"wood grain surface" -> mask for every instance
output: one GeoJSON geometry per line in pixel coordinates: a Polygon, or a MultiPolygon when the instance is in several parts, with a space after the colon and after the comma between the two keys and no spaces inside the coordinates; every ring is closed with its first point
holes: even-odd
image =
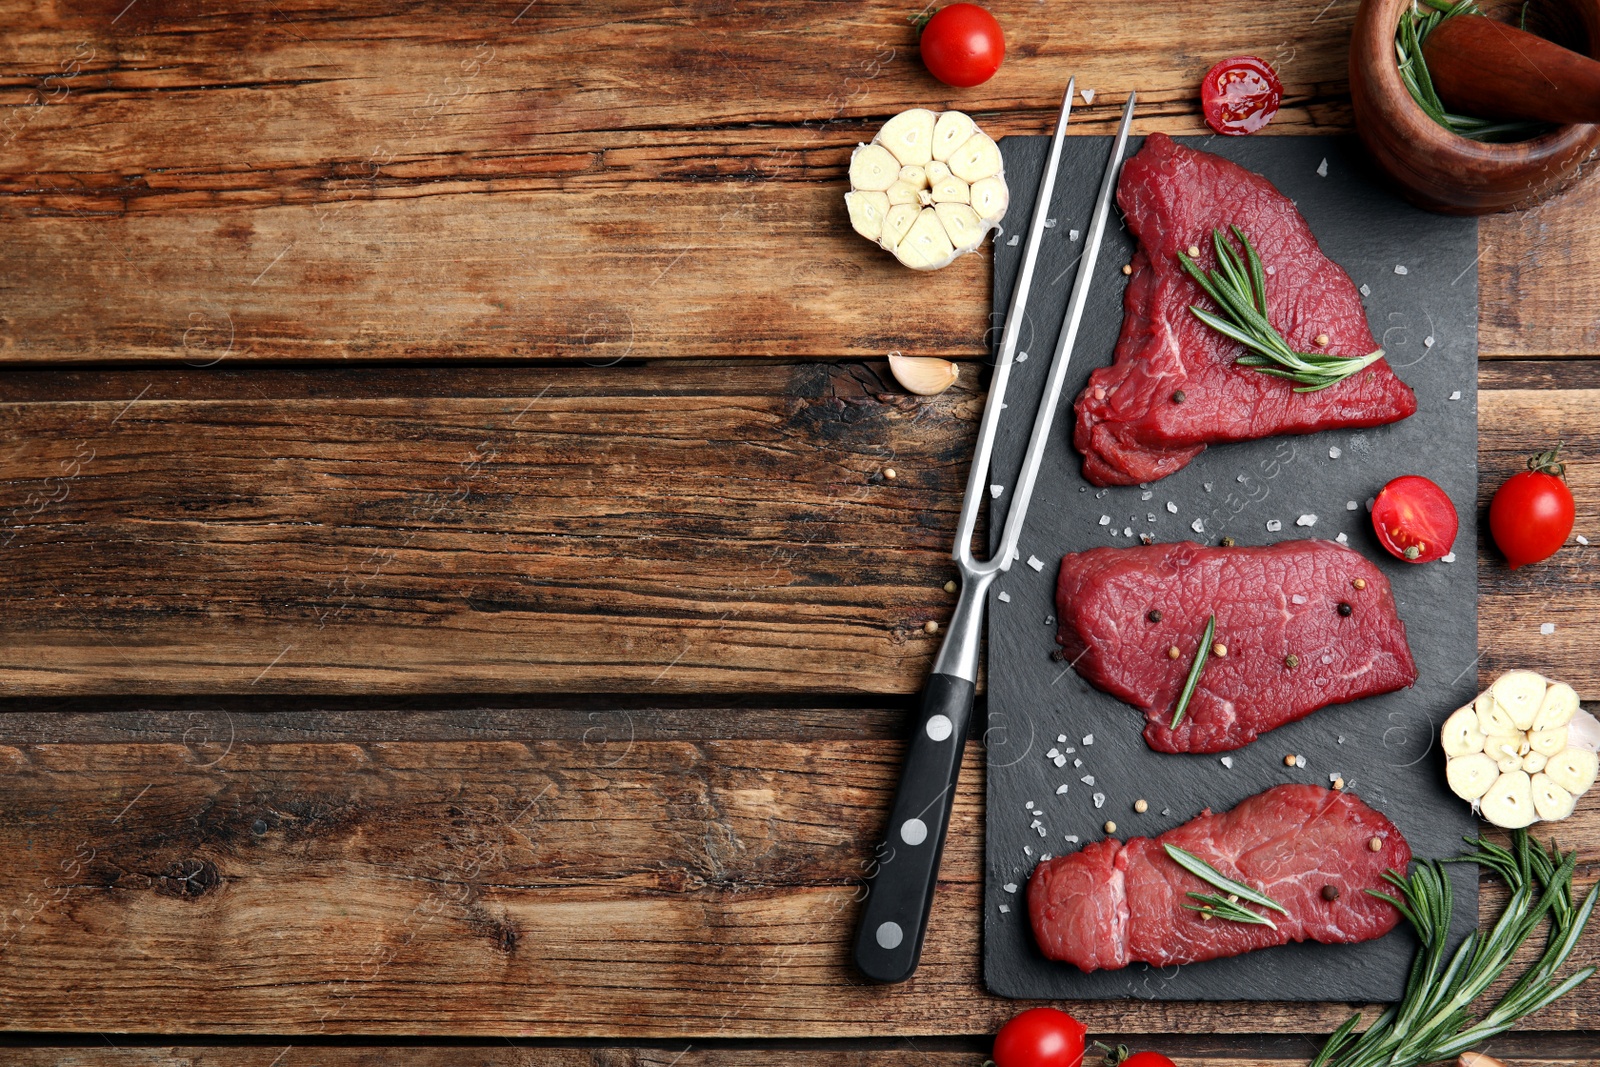
{"type": "MultiPolygon", "coordinates": [[[[850,232],[841,201],[848,150],[906,106],[962,106],[995,135],[1046,132],[1066,78],[1098,93],[1073,129],[1104,133],[1129,88],[1144,100],[1136,131],[1201,132],[1194,86],[1213,60],[1244,50],[1272,58],[1287,86],[1273,133],[1348,131],[1344,52],[1355,5],[1347,0],[1193,5],[1116,2],[1088,21],[1012,0],[994,5],[1013,43],[1001,75],[980,88],[955,93],[922,71],[904,8],[892,4],[662,7],[633,0],[344,8],[336,14],[305,1],[215,7],[174,0],[101,0],[17,22],[0,47],[0,211],[8,232],[0,363],[474,359],[878,358],[892,350],[973,358],[985,353],[988,269],[982,254],[933,275],[911,275],[850,232]],[[1223,50],[1195,48],[1218,25],[1231,27],[1223,50]]],[[[1486,220],[1482,237],[1483,352],[1490,356],[1600,352],[1595,288],[1572,266],[1594,268],[1592,181],[1529,217],[1486,220]]]]}
{"type": "MultiPolygon", "coordinates": [[[[979,405],[971,370],[962,385],[936,399],[905,396],[879,364],[420,372],[381,378],[267,371],[219,376],[193,372],[131,372],[1,379],[0,484],[16,505],[0,519],[0,543],[16,571],[0,590],[0,694],[211,692],[764,692],[915,693],[939,640],[922,631],[926,621],[944,622],[954,599],[941,588],[979,405]]],[[[1516,664],[1548,670],[1600,700],[1600,592],[1590,580],[1592,552],[1600,550],[1599,391],[1579,369],[1535,370],[1534,388],[1516,388],[1516,372],[1497,375],[1479,395],[1484,498],[1527,455],[1564,438],[1574,458],[1568,470],[1578,500],[1578,529],[1598,545],[1571,544],[1549,563],[1511,573],[1490,550],[1480,567],[1484,677],[1516,664]],[[1573,388],[1544,388],[1546,372],[1573,388]]]]}
{"type": "MultiPolygon", "coordinates": [[[[552,716],[564,737],[548,737],[536,722],[524,740],[260,742],[227,711],[212,710],[152,731],[150,743],[0,744],[0,846],[12,860],[0,875],[0,898],[16,903],[0,927],[0,1020],[11,1029],[231,1033],[503,1035],[743,1038],[980,1034],[993,1031],[1017,1006],[983,993],[978,966],[984,769],[978,742],[969,742],[924,961],[915,978],[898,988],[864,984],[847,960],[861,881],[899,770],[900,743],[880,740],[657,740],[651,713],[620,710],[552,716]]],[[[1349,1006],[1111,1001],[1066,1005],[1096,1031],[1327,1033],[1349,1014],[1349,1006]]],[[[1600,873],[1600,801],[1589,795],[1560,835],[1579,848],[1585,887],[1600,873]]],[[[1538,1029],[1581,1030],[1600,1009],[1600,984],[1588,984],[1529,1022],[1538,1029]]],[[[1585,939],[1572,964],[1600,963],[1600,941],[1585,939]]]]}

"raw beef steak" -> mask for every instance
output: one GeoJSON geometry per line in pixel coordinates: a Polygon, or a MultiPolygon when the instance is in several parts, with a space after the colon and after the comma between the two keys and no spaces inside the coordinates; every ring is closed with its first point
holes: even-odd
{"type": "Polygon", "coordinates": [[[1264,178],[1217,156],[1178,145],[1158,132],[1122,168],[1117,199],[1139,244],[1124,297],[1125,316],[1113,365],[1095,370],[1076,402],[1075,446],[1084,455],[1084,476],[1096,485],[1128,485],[1160,479],[1183,467],[1209,444],[1339,428],[1376,426],[1406,418],[1417,410],[1415,396],[1382,359],[1338,384],[1316,392],[1295,393],[1293,383],[1233,363],[1245,350],[1198,320],[1189,309],[1193,303],[1210,309],[1212,303],[1177,260],[1178,251],[1198,247],[1197,263],[1208,272],[1216,266],[1211,230],[1236,225],[1249,237],[1270,274],[1266,285],[1269,320],[1293,350],[1362,357],[1378,349],[1357,290],[1345,271],[1324,256],[1296,207],[1264,178]]]}
{"type": "Polygon", "coordinates": [[[1262,733],[1327,706],[1410,686],[1418,676],[1388,583],[1379,569],[1358,553],[1326,540],[1302,540],[1261,547],[1211,548],[1192,543],[1093,549],[1063,557],[1057,584],[1058,642],[1079,674],[1096,687],[1138,708],[1146,716],[1145,740],[1157,751],[1208,753],[1240,748],[1262,733]],[[1216,614],[1214,642],[1225,647],[1225,655],[1211,654],[1177,729],[1169,725],[1208,620],[1216,614]]]}
{"type": "Polygon", "coordinates": [[[1134,837],[1125,844],[1110,838],[1091,843],[1078,852],[1039,863],[1028,885],[1028,908],[1034,936],[1044,955],[1089,971],[1120,968],[1138,960],[1160,967],[1226,957],[1289,942],[1357,943],[1382,936],[1396,925],[1400,913],[1390,904],[1370,896],[1365,889],[1394,892],[1381,878],[1386,869],[1405,873],[1412,853],[1400,831],[1387,818],[1350,794],[1312,785],[1291,784],[1274,787],[1219,815],[1206,811],[1191,821],[1156,838],[1134,837]],[[1183,905],[1197,903],[1185,893],[1217,893],[1212,886],[1180,867],[1163,849],[1169,843],[1198,856],[1223,875],[1265,893],[1287,910],[1288,916],[1253,904],[1248,907],[1271,918],[1277,928],[1217,918],[1206,919],[1183,905]]]}

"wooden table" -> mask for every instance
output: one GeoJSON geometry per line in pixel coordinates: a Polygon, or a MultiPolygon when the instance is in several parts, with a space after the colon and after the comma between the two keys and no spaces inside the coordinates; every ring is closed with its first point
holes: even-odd
{"type": "MultiPolygon", "coordinates": [[[[1077,132],[1108,132],[1127,89],[1142,93],[1137,131],[1195,132],[1198,76],[1217,57],[1250,51],[1278,63],[1289,93],[1274,135],[1348,129],[1344,66],[1352,0],[1055,5],[995,0],[1011,49],[1000,76],[975,91],[948,91],[922,72],[904,5],[524,0],[400,6],[116,0],[33,6],[5,0],[0,47],[0,566],[0,1018],[12,1032],[0,1061],[23,1064],[977,1064],[991,1031],[1018,1006],[984,993],[977,964],[983,772],[972,737],[927,950],[915,981],[891,989],[863,984],[846,960],[862,862],[886,817],[907,709],[937,643],[922,626],[947,614],[948,544],[980,401],[990,264],[981,253],[933,276],[911,275],[849,233],[840,197],[849,148],[908,105],[963,106],[994,135],[1045,131],[1067,76],[1099,94],[1074,117],[1077,132]],[[886,375],[890,349],[966,360],[961,387],[929,402],[906,397],[886,375]]],[[[1590,181],[1536,210],[1482,222],[1482,496],[1534,451],[1566,438],[1581,532],[1600,542],[1600,184],[1590,181]]],[[[1571,545],[1548,563],[1511,574],[1487,548],[1480,573],[1483,678],[1516,664],[1547,670],[1600,700],[1595,549],[1571,545]]],[[[1100,1036],[1129,1035],[1209,1067],[1300,1063],[1348,1004],[1070,1004],[1100,1036]]],[[[1600,981],[1496,1044],[1515,1064],[1594,1063],[1600,981]]],[[[1600,874],[1600,804],[1592,794],[1560,835],[1583,852],[1582,883],[1600,874]]],[[[1600,962],[1593,933],[1576,956],[1600,962]]]]}

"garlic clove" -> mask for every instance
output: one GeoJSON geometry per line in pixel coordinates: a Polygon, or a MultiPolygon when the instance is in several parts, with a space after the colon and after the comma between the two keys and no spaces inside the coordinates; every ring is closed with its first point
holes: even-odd
{"type": "Polygon", "coordinates": [[[1524,670],[1513,670],[1499,676],[1491,687],[1495,702],[1509,714],[1516,729],[1525,731],[1530,728],[1546,695],[1547,684],[1544,678],[1535,672],[1524,670]]]}
{"type": "Polygon", "coordinates": [[[1447,781],[1453,793],[1465,800],[1476,800],[1485,794],[1500,775],[1494,760],[1484,753],[1473,753],[1450,759],[1446,766],[1447,781]]]}
{"type": "Polygon", "coordinates": [[[998,177],[988,177],[971,183],[970,194],[970,204],[986,222],[996,222],[1004,216],[1009,202],[1009,194],[1005,183],[998,177]]]}
{"type": "Polygon", "coordinates": [[[966,183],[952,176],[948,176],[932,187],[931,198],[936,203],[950,203],[969,204],[971,199],[970,188],[966,183]]]}
{"type": "Polygon", "coordinates": [[[919,190],[928,186],[927,172],[922,166],[902,166],[897,180],[909,183],[919,190]]]}
{"type": "Polygon", "coordinates": [[[1528,752],[1521,757],[1522,769],[1526,771],[1531,775],[1543,771],[1547,764],[1549,757],[1543,753],[1535,752],[1528,752]]]}
{"type": "Polygon", "coordinates": [[[1577,797],[1552,780],[1547,774],[1537,773],[1531,777],[1532,799],[1535,811],[1540,819],[1546,821],[1556,821],[1567,818],[1574,809],[1577,797]]]}
{"type": "Polygon", "coordinates": [[[903,180],[896,180],[885,192],[888,202],[891,206],[905,204],[915,205],[920,203],[919,194],[919,188],[903,180]]]}
{"type": "Polygon", "coordinates": [[[893,252],[918,217],[919,209],[916,205],[908,204],[892,205],[885,214],[881,243],[886,250],[893,252]]]}
{"type": "Polygon", "coordinates": [[[1547,757],[1555,755],[1568,746],[1568,735],[1569,731],[1567,725],[1534,732],[1527,734],[1530,753],[1538,753],[1547,757]]]}
{"type": "Polygon", "coordinates": [[[895,249],[895,255],[903,264],[914,269],[929,270],[936,269],[948,263],[955,250],[936,212],[931,208],[923,208],[905,235],[895,249]]]}
{"type": "Polygon", "coordinates": [[[1544,772],[1552,781],[1576,796],[1582,795],[1593,785],[1600,766],[1600,757],[1588,750],[1569,747],[1549,759],[1544,772]]]}
{"type": "Polygon", "coordinates": [[[1522,766],[1520,749],[1525,735],[1518,733],[1506,735],[1492,735],[1485,738],[1484,753],[1494,760],[1502,773],[1519,770],[1522,766]]]}
{"type": "Polygon", "coordinates": [[[958,252],[970,251],[980,243],[986,231],[978,214],[968,205],[956,203],[938,203],[933,208],[951,243],[958,252]]]}
{"type": "Polygon", "coordinates": [[[1465,1052],[1458,1057],[1455,1067],[1506,1067],[1501,1061],[1486,1054],[1475,1052],[1465,1052]]]}
{"type": "Polygon", "coordinates": [[[1568,725],[1568,746],[1596,752],[1600,752],[1600,721],[1588,712],[1580,709],[1576,712],[1568,725]]]}
{"type": "Polygon", "coordinates": [[[1520,732],[1508,710],[1497,702],[1491,690],[1487,690],[1476,698],[1475,707],[1480,729],[1487,735],[1508,735],[1520,732]]]}
{"type": "Polygon", "coordinates": [[[1570,685],[1560,682],[1552,682],[1546,690],[1537,713],[1528,730],[1539,731],[1567,725],[1579,709],[1579,697],[1570,685]]]}
{"type": "Polygon", "coordinates": [[[899,113],[885,123],[876,139],[891,152],[901,165],[924,167],[932,160],[933,139],[936,122],[936,114],[926,109],[916,108],[899,113]]]}
{"type": "Polygon", "coordinates": [[[1479,729],[1476,711],[1469,705],[1456,711],[1444,723],[1441,734],[1443,748],[1447,756],[1459,756],[1484,751],[1485,736],[1479,729]]]}
{"type": "Polygon", "coordinates": [[[964,181],[971,183],[999,174],[1002,164],[1000,152],[995,142],[982,132],[976,132],[953,153],[947,162],[953,175],[964,181]]]}
{"type": "Polygon", "coordinates": [[[884,191],[898,179],[900,163],[883,145],[875,144],[858,145],[852,154],[849,169],[849,182],[853,189],[871,191],[884,191]]]}
{"type": "Polygon", "coordinates": [[[954,152],[977,131],[976,123],[964,113],[957,111],[945,111],[939,117],[934,128],[933,137],[932,160],[945,164],[954,152]]]}
{"type": "Polygon", "coordinates": [[[853,228],[864,237],[877,242],[882,236],[885,215],[890,207],[885,193],[872,191],[851,191],[844,196],[853,228]]]}
{"type": "Polygon", "coordinates": [[[898,382],[909,391],[915,394],[929,396],[941,393],[955,383],[959,375],[959,368],[954,362],[934,357],[911,357],[892,352],[888,357],[891,371],[898,382]]]}
{"type": "MultiPolygon", "coordinates": [[[[951,176],[948,166],[943,162],[936,159],[928,164],[925,169],[926,177],[930,185],[936,185],[951,176]]],[[[937,128],[936,135],[937,140],[937,128]]]]}
{"type": "Polygon", "coordinates": [[[1519,769],[1499,775],[1480,800],[1480,809],[1484,818],[1495,825],[1509,829],[1525,828],[1537,819],[1537,813],[1533,805],[1531,778],[1526,772],[1519,769]]]}

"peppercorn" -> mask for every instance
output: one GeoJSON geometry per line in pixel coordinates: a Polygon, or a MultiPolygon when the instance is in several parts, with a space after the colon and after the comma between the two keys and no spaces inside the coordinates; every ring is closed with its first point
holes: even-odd
{"type": "Polygon", "coordinates": [[[1367,583],[1365,579],[1359,577],[1354,579],[1352,583],[1353,587],[1358,590],[1365,590],[1367,583]]]}
{"type": "Polygon", "coordinates": [[[1294,754],[1287,754],[1283,759],[1284,766],[1292,767],[1296,765],[1297,759],[1294,754]]]}
{"type": "Polygon", "coordinates": [[[1340,894],[1339,888],[1335,885],[1331,884],[1327,884],[1322,887],[1321,894],[1323,900],[1330,902],[1337,900],[1340,894]]]}
{"type": "Polygon", "coordinates": [[[1222,547],[1233,547],[1236,543],[1234,539],[1230,536],[1223,536],[1219,542],[1222,547]]]}
{"type": "Polygon", "coordinates": [[[1107,821],[1104,825],[1104,832],[1109,835],[1115,833],[1117,829],[1117,824],[1113,821],[1107,821]]]}
{"type": "Polygon", "coordinates": [[[1180,649],[1175,645],[1168,648],[1167,652],[1168,658],[1176,660],[1180,657],[1181,653],[1180,649]]]}
{"type": "Polygon", "coordinates": [[[1215,642],[1212,647],[1212,653],[1216,656],[1225,658],[1228,653],[1227,646],[1221,642],[1215,642]]]}
{"type": "Polygon", "coordinates": [[[1374,852],[1380,852],[1383,848],[1383,842],[1381,838],[1374,836],[1369,840],[1368,845],[1369,849],[1374,852]]]}
{"type": "Polygon", "coordinates": [[[926,633],[931,635],[937,633],[939,629],[939,624],[933,620],[928,620],[924,625],[923,629],[926,633]]]}
{"type": "Polygon", "coordinates": [[[1340,602],[1337,609],[1340,616],[1347,617],[1353,615],[1353,607],[1347,602],[1340,602]]]}
{"type": "Polygon", "coordinates": [[[1157,623],[1161,621],[1163,617],[1162,612],[1158,609],[1153,609],[1148,612],[1147,617],[1150,622],[1157,623]]]}
{"type": "Polygon", "coordinates": [[[1177,390],[1171,395],[1172,402],[1180,404],[1186,400],[1186,393],[1182,390],[1177,390]]]}
{"type": "Polygon", "coordinates": [[[1297,656],[1291,653],[1285,656],[1284,661],[1285,668],[1294,669],[1299,665],[1299,660],[1297,656]]]}
{"type": "Polygon", "coordinates": [[[1148,802],[1142,798],[1137,800],[1133,806],[1136,813],[1145,813],[1148,809],[1148,802]]]}

